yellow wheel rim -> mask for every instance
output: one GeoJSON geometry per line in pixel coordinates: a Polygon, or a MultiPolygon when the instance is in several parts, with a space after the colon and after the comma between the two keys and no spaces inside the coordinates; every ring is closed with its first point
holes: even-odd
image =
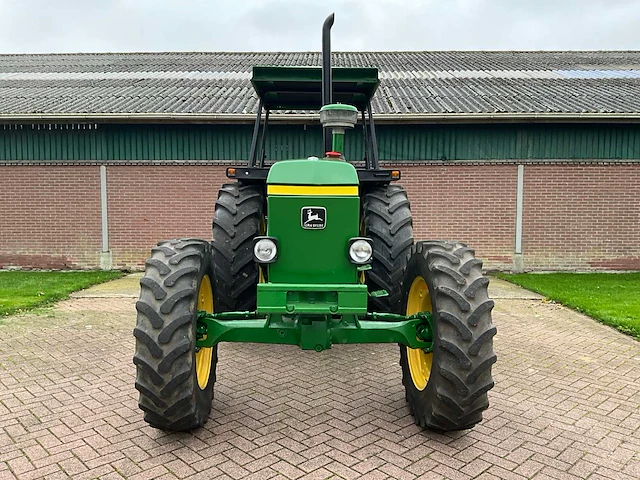
{"type": "MultiPolygon", "coordinates": [[[[213,352],[213,347],[202,348],[196,353],[195,357],[197,381],[200,389],[204,389],[207,385],[211,371],[211,367],[213,352]]],[[[211,281],[208,275],[204,275],[198,290],[198,300],[197,309],[205,311],[209,313],[213,313],[214,307],[213,295],[211,281]]]]}
{"type": "MultiPolygon", "coordinates": [[[[414,349],[406,347],[407,356],[410,373],[415,387],[420,391],[425,389],[431,373],[433,353],[426,353],[421,349],[414,349]]],[[[425,311],[432,312],[431,300],[427,284],[422,276],[417,276],[413,281],[410,288],[407,304],[406,315],[410,315],[425,311]]]]}

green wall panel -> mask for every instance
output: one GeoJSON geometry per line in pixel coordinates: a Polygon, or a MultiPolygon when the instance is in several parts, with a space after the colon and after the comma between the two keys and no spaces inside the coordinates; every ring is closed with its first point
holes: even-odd
{"type": "MultiPolygon", "coordinates": [[[[379,125],[377,131],[380,159],[393,161],[438,160],[568,159],[640,159],[640,125],[592,125],[558,124],[510,125],[379,125]]],[[[81,161],[122,160],[245,160],[249,155],[252,125],[107,125],[0,125],[0,160],[81,161]]],[[[316,125],[271,125],[268,132],[267,159],[275,160],[321,155],[321,128],[316,125]]],[[[362,158],[362,131],[358,128],[347,133],[346,152],[349,159],[362,158]]]]}

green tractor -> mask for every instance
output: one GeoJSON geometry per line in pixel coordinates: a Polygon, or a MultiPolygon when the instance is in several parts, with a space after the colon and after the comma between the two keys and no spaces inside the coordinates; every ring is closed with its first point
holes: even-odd
{"type": "Polygon", "coordinates": [[[248,342],[296,345],[305,350],[323,351],[335,344],[370,343],[399,343],[400,363],[408,407],[417,424],[440,432],[471,428],[480,421],[488,403],[487,393],[493,386],[491,368],[496,359],[493,349],[492,301],[488,297],[488,280],[482,273],[482,263],[471,248],[454,241],[414,241],[409,200],[403,187],[392,182],[400,179],[400,171],[380,169],[371,101],[379,82],[376,68],[331,68],[330,55],[331,14],[324,23],[322,67],[253,67],[252,83],[260,99],[247,166],[226,169],[231,182],[221,186],[215,208],[212,240],[180,239],[159,242],[147,261],[137,308],[135,364],[139,405],[148,424],[166,431],[185,431],[201,427],[207,420],[212,406],[219,342],[248,342]],[[271,110],[319,110],[324,134],[324,156],[265,163],[265,139],[271,110]],[[344,160],[344,130],[355,126],[360,116],[365,158],[353,164],[344,160]]]}

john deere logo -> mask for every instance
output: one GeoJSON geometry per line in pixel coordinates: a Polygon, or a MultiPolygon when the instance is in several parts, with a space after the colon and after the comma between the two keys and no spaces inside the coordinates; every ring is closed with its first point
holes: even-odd
{"type": "Polygon", "coordinates": [[[301,210],[301,225],[303,229],[324,229],[326,224],[326,209],[323,207],[303,207],[301,210]]]}

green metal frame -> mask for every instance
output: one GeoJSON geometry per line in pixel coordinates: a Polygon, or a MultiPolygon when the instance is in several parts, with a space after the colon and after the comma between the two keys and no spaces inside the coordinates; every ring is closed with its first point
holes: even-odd
{"type": "MultiPolygon", "coordinates": [[[[274,314],[301,314],[327,315],[340,314],[363,315],[367,313],[367,286],[363,284],[301,284],[279,283],[263,283],[258,285],[257,296],[258,313],[263,315],[274,314]]],[[[351,266],[355,277],[356,269],[351,266]]]]}
{"type": "Polygon", "coordinates": [[[414,348],[420,348],[428,352],[432,351],[433,345],[432,317],[428,311],[409,316],[372,313],[361,316],[355,315],[344,315],[336,317],[329,315],[290,315],[270,314],[263,317],[256,312],[229,312],[209,314],[203,311],[198,311],[197,348],[211,347],[221,342],[243,342],[297,345],[304,350],[320,351],[331,348],[332,344],[376,343],[398,343],[414,348]]]}

